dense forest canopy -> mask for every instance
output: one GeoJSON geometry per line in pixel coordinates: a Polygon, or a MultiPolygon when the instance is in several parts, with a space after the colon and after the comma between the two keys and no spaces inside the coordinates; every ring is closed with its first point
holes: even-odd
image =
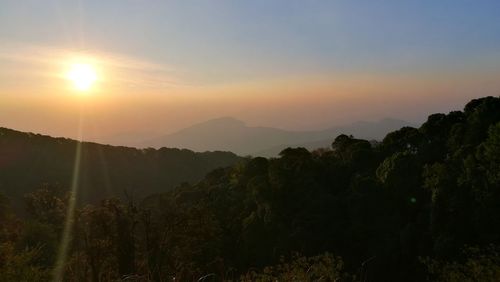
{"type": "MultiPolygon", "coordinates": [[[[199,183],[182,185],[165,193],[152,195],[141,201],[109,199],[76,210],[69,255],[65,265],[65,280],[70,281],[115,281],[121,279],[132,281],[187,281],[421,281],[429,280],[450,281],[498,281],[500,277],[500,258],[498,253],[500,244],[500,97],[487,97],[470,101],[462,111],[431,115],[420,128],[405,127],[388,134],[378,145],[347,135],[336,136],[330,148],[309,151],[303,148],[290,148],[283,150],[278,158],[247,158],[234,165],[213,170],[199,183]]],[[[28,220],[22,222],[11,212],[6,198],[0,198],[0,218],[3,223],[0,232],[0,276],[19,281],[32,279],[43,280],[50,277],[63,224],[68,195],[48,185],[25,196],[28,220]]],[[[124,148],[129,154],[116,154],[107,165],[118,175],[132,179],[145,191],[153,191],[162,175],[143,155],[161,156],[161,151],[146,152],[124,148]],[[128,156],[143,160],[131,169],[120,167],[128,156]]],[[[6,185],[18,182],[37,187],[30,174],[19,170],[6,185]]],[[[33,146],[41,154],[51,148],[44,164],[59,155],[54,147],[33,146]]],[[[27,155],[24,164],[32,169],[38,165],[27,155]]],[[[65,165],[71,164],[71,143],[63,155],[68,160],[65,165]]],[[[11,146],[18,144],[23,151],[31,147],[19,141],[11,141],[11,146]]],[[[197,176],[203,169],[187,166],[197,176]]],[[[4,156],[13,149],[2,149],[4,156]]],[[[165,166],[164,172],[177,167],[165,166]]],[[[127,185],[128,180],[116,184],[127,185]]]]}

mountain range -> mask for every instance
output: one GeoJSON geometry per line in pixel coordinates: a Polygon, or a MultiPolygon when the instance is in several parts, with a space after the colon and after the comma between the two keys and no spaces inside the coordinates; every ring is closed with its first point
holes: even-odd
{"type": "Polygon", "coordinates": [[[223,117],[199,123],[170,134],[154,138],[135,144],[135,146],[145,148],[149,147],[156,148],[164,147],[185,148],[195,151],[230,151],[240,155],[245,155],[269,157],[276,157],[280,151],[288,147],[304,147],[308,149],[314,149],[324,147],[329,147],[334,138],[341,134],[345,134],[368,140],[381,140],[387,133],[405,126],[413,126],[410,122],[388,118],[373,122],[362,121],[343,126],[331,127],[323,130],[309,131],[292,131],[269,127],[249,126],[242,121],[231,117],[223,117]]]}

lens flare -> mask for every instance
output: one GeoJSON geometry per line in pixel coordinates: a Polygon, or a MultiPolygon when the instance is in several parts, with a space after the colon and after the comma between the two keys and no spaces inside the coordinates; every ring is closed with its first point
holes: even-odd
{"type": "Polygon", "coordinates": [[[66,265],[68,250],[72,237],[72,230],[74,223],[74,217],[77,200],[79,180],[81,164],[81,156],[83,140],[83,114],[80,108],[80,120],[78,130],[78,139],[76,142],[75,162],[74,162],[72,179],[71,184],[70,196],[68,202],[63,232],[62,234],[54,269],[52,275],[52,281],[57,282],[63,281],[64,269],[66,265]]]}

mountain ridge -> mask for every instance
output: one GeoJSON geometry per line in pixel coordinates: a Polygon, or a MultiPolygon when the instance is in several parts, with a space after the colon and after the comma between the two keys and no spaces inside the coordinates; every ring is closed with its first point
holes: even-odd
{"type": "Polygon", "coordinates": [[[187,148],[194,151],[211,151],[215,150],[230,151],[240,155],[247,155],[269,157],[274,157],[284,148],[305,145],[309,149],[316,149],[312,143],[319,142],[323,144],[330,143],[337,136],[341,134],[353,135],[358,138],[379,140],[389,132],[405,126],[414,126],[411,122],[390,118],[385,118],[375,122],[361,121],[342,126],[334,126],[321,130],[313,130],[295,131],[263,126],[249,126],[244,122],[233,117],[220,117],[195,124],[172,133],[138,143],[137,147],[150,147],[155,148],[168,147],[187,148]]]}

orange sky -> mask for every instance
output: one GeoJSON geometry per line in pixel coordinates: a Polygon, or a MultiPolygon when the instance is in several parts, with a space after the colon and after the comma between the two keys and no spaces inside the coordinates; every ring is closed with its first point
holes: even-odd
{"type": "MultiPolygon", "coordinates": [[[[147,79],[132,86],[114,81],[115,70],[105,64],[97,66],[101,74],[100,80],[88,93],[80,94],[63,75],[66,65],[58,62],[39,69],[48,71],[46,76],[40,75],[35,87],[14,85],[2,94],[0,106],[0,120],[3,126],[21,130],[38,132],[58,136],[76,137],[80,110],[84,118],[84,138],[88,140],[104,141],[115,134],[134,133],[150,136],[168,133],[208,119],[224,116],[232,116],[246,121],[249,125],[277,127],[296,130],[325,128],[361,120],[375,120],[387,117],[398,118],[413,122],[420,122],[430,113],[461,109],[465,102],[472,98],[490,94],[500,87],[495,75],[474,73],[423,75],[412,77],[392,75],[382,76],[359,74],[304,75],[277,79],[264,79],[241,83],[210,85],[194,85],[175,83],[162,86],[147,84],[147,79]]],[[[128,76],[133,77],[136,71],[122,70],[119,76],[125,80],[128,76]]]]}

